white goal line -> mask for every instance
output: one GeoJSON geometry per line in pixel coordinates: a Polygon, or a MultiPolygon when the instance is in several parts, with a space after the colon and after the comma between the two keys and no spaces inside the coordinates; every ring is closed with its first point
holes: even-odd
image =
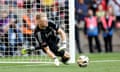
{"type": "MultiPolygon", "coordinates": [[[[20,64],[32,64],[30,63],[35,64],[39,64],[37,63],[46,64],[51,64],[55,62],[2,62],[4,61],[0,62],[1,64],[4,63],[2,64],[6,63],[5,64],[9,63],[7,64],[11,63],[15,64],[13,63],[20,64]]],[[[120,62],[120,60],[92,60],[94,61],[90,61],[90,63],[94,63],[105,62],[120,62]]]]}
{"type": "Polygon", "coordinates": [[[90,61],[91,63],[96,62],[120,62],[120,60],[93,60],[95,61],[90,61]]]}
{"type": "MultiPolygon", "coordinates": [[[[5,68],[14,67],[19,67],[23,66],[28,67],[39,66],[44,65],[42,66],[47,65],[48,65],[48,63],[43,64],[43,61],[42,64],[41,64],[36,63],[35,65],[35,63],[31,65],[22,65],[18,66],[20,65],[16,66],[17,65],[13,66],[3,66],[5,67],[0,66],[0,68],[3,68],[7,67],[5,68]]],[[[93,60],[95,61],[90,61],[90,63],[95,63],[108,62],[120,62],[120,60],[93,60]]],[[[11,62],[14,63],[20,64],[22,63],[16,62],[11,62]]],[[[51,64],[54,62],[49,62],[49,64],[51,64]]],[[[27,62],[27,64],[31,64],[29,63],[27,62]]],[[[0,63],[2,63],[1,61],[0,63]]],[[[25,61],[24,63],[26,63],[25,61]]],[[[9,63],[10,63],[10,62],[9,61],[9,63]]],[[[6,62],[6,64],[7,64],[7,63],[6,62]]]]}
{"type": "Polygon", "coordinates": [[[0,62],[2,64],[39,64],[37,63],[46,64],[52,64],[54,62],[0,62]]]}

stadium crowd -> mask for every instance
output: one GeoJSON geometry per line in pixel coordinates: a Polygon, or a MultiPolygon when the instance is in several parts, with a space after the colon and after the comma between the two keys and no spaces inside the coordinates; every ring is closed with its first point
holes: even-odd
{"type": "Polygon", "coordinates": [[[94,50],[93,39],[95,39],[95,44],[96,42],[95,48],[96,48],[98,52],[102,52],[101,45],[99,38],[102,32],[102,35],[104,43],[104,48],[105,52],[113,52],[112,40],[115,28],[119,28],[120,22],[120,1],[118,0],[75,0],[75,15],[76,13],[75,18],[76,22],[75,26],[75,30],[76,42],[79,53],[81,53],[80,41],[79,37],[80,38],[79,30],[81,27],[84,28],[84,32],[85,36],[88,40],[89,51],[90,53],[94,53],[94,50]]]}

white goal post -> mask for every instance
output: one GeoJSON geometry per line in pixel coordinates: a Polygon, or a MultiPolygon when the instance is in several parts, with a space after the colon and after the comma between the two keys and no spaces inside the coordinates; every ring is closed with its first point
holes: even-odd
{"type": "Polygon", "coordinates": [[[75,10],[74,0],[69,0],[69,42],[70,54],[71,56],[70,63],[75,63],[75,25],[74,27],[75,23],[75,15],[74,10],[75,12],[74,8],[75,10]]]}

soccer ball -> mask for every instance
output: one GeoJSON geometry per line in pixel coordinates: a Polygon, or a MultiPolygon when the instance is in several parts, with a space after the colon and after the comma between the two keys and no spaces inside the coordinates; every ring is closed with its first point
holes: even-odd
{"type": "Polygon", "coordinates": [[[87,67],[89,62],[89,58],[87,56],[83,55],[79,56],[79,58],[77,60],[77,62],[78,66],[83,67],[87,67]]]}

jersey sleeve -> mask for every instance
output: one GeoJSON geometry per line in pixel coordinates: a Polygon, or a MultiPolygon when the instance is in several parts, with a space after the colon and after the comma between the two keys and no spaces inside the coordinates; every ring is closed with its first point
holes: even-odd
{"type": "Polygon", "coordinates": [[[53,21],[49,21],[48,23],[50,27],[51,27],[57,31],[58,31],[59,27],[59,24],[55,24],[55,22],[53,21]]]}

